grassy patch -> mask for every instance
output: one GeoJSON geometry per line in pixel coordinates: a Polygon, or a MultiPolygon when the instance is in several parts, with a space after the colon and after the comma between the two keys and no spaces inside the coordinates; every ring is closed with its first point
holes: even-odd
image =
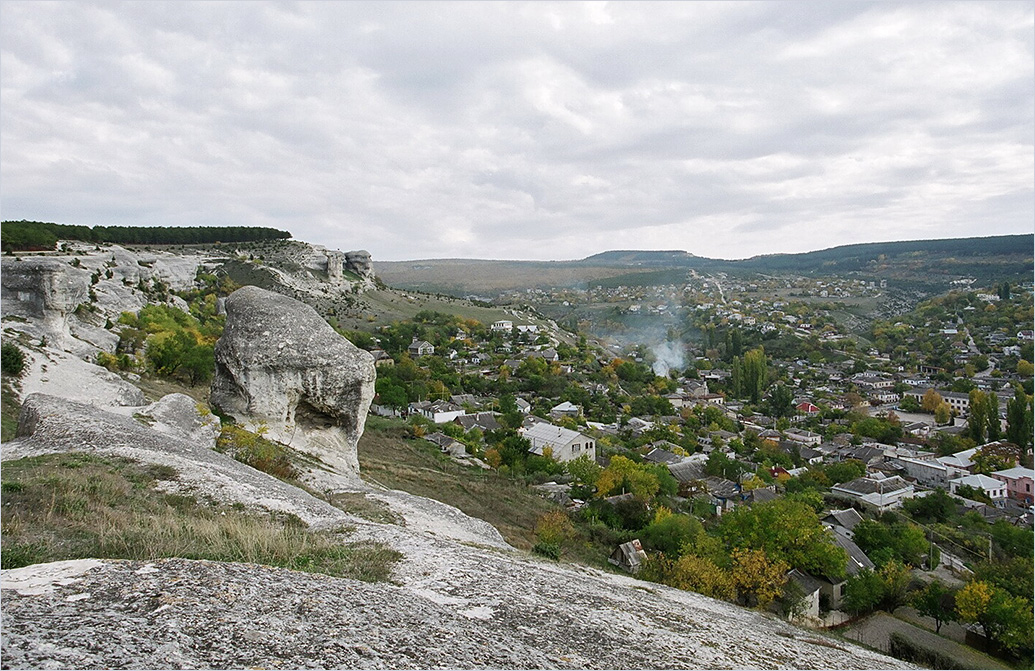
{"type": "Polygon", "coordinates": [[[405,520],[399,515],[391,510],[389,505],[379,500],[371,498],[360,492],[338,492],[329,494],[317,495],[332,505],[344,511],[373,522],[379,523],[403,525],[405,520]]]}
{"type": "Polygon", "coordinates": [[[437,500],[456,507],[471,516],[487,521],[499,530],[509,544],[522,549],[531,549],[536,542],[534,531],[536,521],[541,514],[557,508],[521,481],[500,476],[494,472],[456,464],[428,442],[402,439],[404,423],[378,418],[369,422],[359,444],[359,457],[362,476],[387,487],[437,500]]]}
{"type": "Polygon", "coordinates": [[[21,406],[13,387],[13,380],[5,374],[0,385],[0,441],[6,442],[15,438],[17,430],[21,406]]]}
{"type": "Polygon", "coordinates": [[[265,438],[262,431],[255,433],[233,424],[224,424],[217,440],[216,449],[222,452],[227,452],[237,460],[263,472],[285,480],[296,480],[299,474],[291,460],[292,450],[285,445],[265,438]]]}
{"type": "Polygon", "coordinates": [[[23,459],[3,464],[2,546],[0,560],[4,569],[35,563],[88,557],[151,560],[170,557],[256,563],[370,581],[386,580],[401,554],[376,542],[345,543],[342,533],[313,533],[294,516],[274,516],[246,512],[241,506],[220,507],[203,504],[188,496],[163,494],[152,487],[157,480],[171,480],[176,474],[166,467],[142,464],[129,460],[72,453],[23,459]]]}

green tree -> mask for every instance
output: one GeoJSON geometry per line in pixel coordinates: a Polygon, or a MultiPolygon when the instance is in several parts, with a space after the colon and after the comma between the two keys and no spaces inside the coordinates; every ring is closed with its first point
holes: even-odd
{"type": "Polygon", "coordinates": [[[957,503],[944,489],[938,488],[926,497],[916,497],[903,500],[903,508],[913,517],[928,523],[933,522],[943,523],[955,516],[957,503]]]}
{"type": "Polygon", "coordinates": [[[722,516],[715,532],[728,549],[742,548],[765,551],[766,556],[773,561],[784,561],[792,567],[813,574],[836,578],[843,575],[847,561],[847,554],[834,543],[829,531],[822,525],[816,512],[805,503],[784,499],[778,499],[749,506],[741,506],[722,516]]]}
{"type": "Polygon", "coordinates": [[[981,446],[973,457],[974,464],[973,468],[974,472],[985,474],[1014,467],[1019,461],[1022,455],[1017,447],[1008,443],[996,442],[981,446]]]}
{"type": "Polygon", "coordinates": [[[912,567],[919,567],[928,555],[929,545],[921,528],[907,522],[896,522],[888,524],[878,520],[862,520],[853,530],[853,540],[879,567],[891,561],[897,561],[912,567]]]}
{"type": "Polygon", "coordinates": [[[1016,385],[1014,396],[1007,404],[1007,419],[1006,440],[1017,445],[1024,451],[1031,444],[1033,432],[1033,420],[1032,399],[1026,395],[1020,385],[1016,385]]]}
{"type": "Polygon", "coordinates": [[[793,398],[793,392],[780,381],[772,389],[770,393],[769,410],[774,417],[787,417],[794,411],[793,398]]]}
{"type": "Polygon", "coordinates": [[[17,376],[21,374],[24,368],[25,362],[25,357],[20,347],[11,342],[4,342],[0,347],[0,369],[3,373],[8,375],[17,376]]]}
{"type": "Polygon", "coordinates": [[[872,612],[878,608],[884,596],[884,582],[879,574],[874,570],[863,568],[855,575],[848,578],[844,587],[841,608],[852,614],[863,614],[872,612]]]}
{"type": "Polygon", "coordinates": [[[765,353],[763,347],[759,347],[746,352],[742,364],[743,383],[745,387],[745,394],[752,404],[758,404],[766,388],[767,380],[767,366],[765,353]]]}
{"type": "Polygon", "coordinates": [[[597,480],[597,491],[602,496],[607,496],[627,492],[631,493],[636,497],[645,501],[651,501],[660,489],[660,483],[656,475],[649,470],[645,465],[639,464],[626,457],[618,455],[612,458],[610,464],[601,473],[597,480]]]}
{"type": "Polygon", "coordinates": [[[682,555],[684,547],[692,546],[704,532],[702,524],[694,518],[684,514],[674,513],[662,507],[655,515],[654,521],[640,532],[640,538],[649,548],[663,552],[667,556],[674,559],[682,555]]]}
{"type": "Polygon", "coordinates": [[[935,619],[936,633],[940,633],[940,627],[946,622],[955,621],[957,617],[955,607],[955,592],[936,579],[914,594],[912,604],[920,614],[935,619]]]}

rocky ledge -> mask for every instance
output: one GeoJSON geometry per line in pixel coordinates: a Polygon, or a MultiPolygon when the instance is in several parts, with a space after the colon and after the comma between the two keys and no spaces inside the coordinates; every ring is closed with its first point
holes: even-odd
{"type": "MultiPolygon", "coordinates": [[[[595,572],[508,561],[483,567],[485,592],[477,603],[445,584],[374,584],[258,566],[173,559],[154,562],[85,560],[32,566],[3,572],[4,668],[628,668],[912,668],[904,663],[786,625],[780,621],[694,595],[595,572]]],[[[462,562],[461,577],[473,568],[471,562],[462,562]]]]}

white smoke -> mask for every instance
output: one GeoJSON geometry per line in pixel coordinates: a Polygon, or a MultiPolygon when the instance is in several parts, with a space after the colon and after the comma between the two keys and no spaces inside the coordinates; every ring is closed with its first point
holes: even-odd
{"type": "Polygon", "coordinates": [[[652,347],[652,352],[655,358],[652,368],[655,374],[662,377],[667,377],[671,369],[682,369],[686,366],[684,347],[683,343],[669,342],[664,342],[652,347]]]}

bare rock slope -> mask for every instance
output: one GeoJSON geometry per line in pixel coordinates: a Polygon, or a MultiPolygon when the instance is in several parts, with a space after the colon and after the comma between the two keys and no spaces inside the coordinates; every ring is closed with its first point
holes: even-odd
{"type": "Polygon", "coordinates": [[[908,668],[901,662],[792,627],[779,621],[692,594],[615,576],[531,562],[475,550],[467,557],[461,547],[440,547],[441,566],[413,554],[401,585],[373,584],[252,565],[176,560],[152,562],[87,560],[34,566],[4,572],[4,668],[517,668],[908,668]]]}

